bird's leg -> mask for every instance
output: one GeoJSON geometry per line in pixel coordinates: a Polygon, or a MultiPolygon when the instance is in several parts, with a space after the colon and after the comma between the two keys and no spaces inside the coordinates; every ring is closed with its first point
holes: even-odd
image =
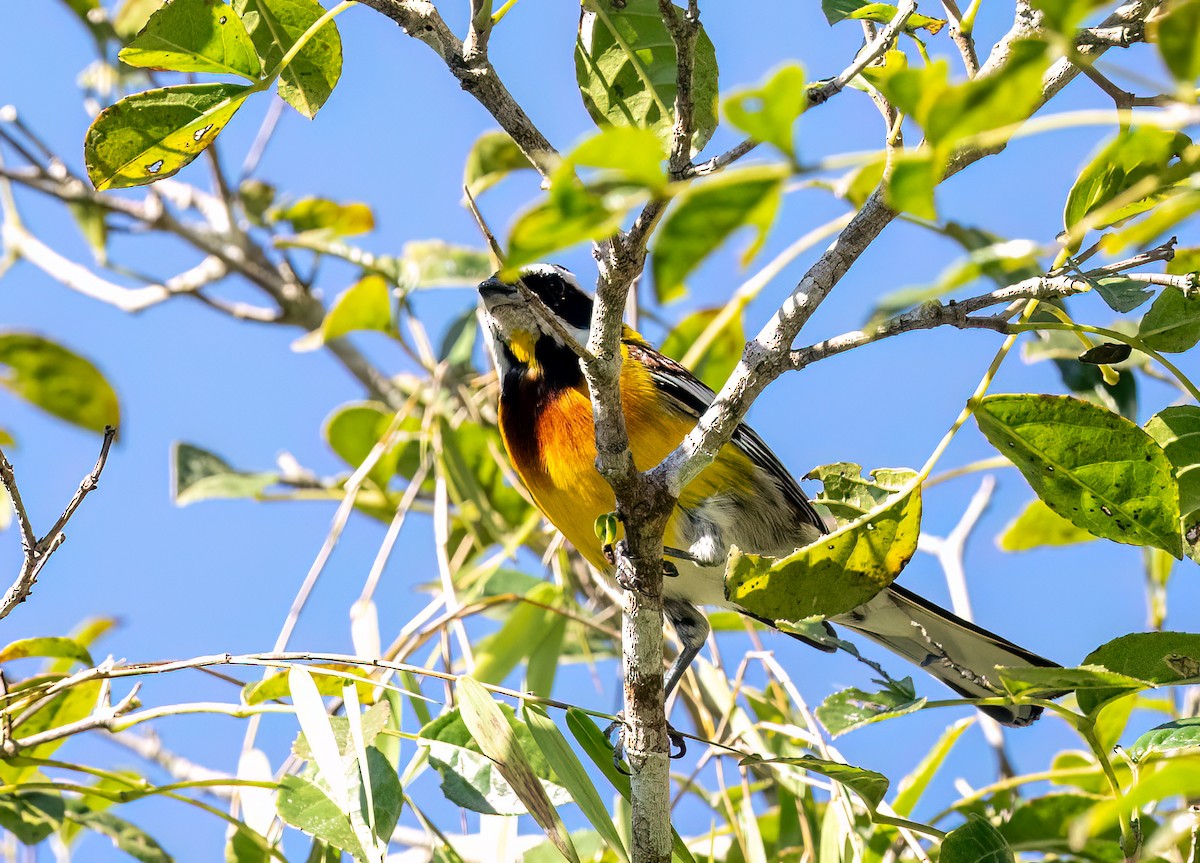
{"type": "MultiPolygon", "coordinates": [[[[704,615],[693,604],[677,599],[667,597],[664,601],[664,615],[672,624],[681,642],[680,652],[672,663],[665,677],[664,700],[670,696],[702,648],[710,631],[710,626],[704,615]]],[[[623,733],[623,715],[619,713],[617,719],[605,729],[604,735],[612,740],[614,764],[618,770],[625,772],[621,762],[624,756],[623,733]]],[[[670,744],[674,749],[669,756],[673,759],[682,758],[686,752],[685,738],[668,724],[667,730],[670,744]]]]}
{"type": "MultiPolygon", "coordinates": [[[[633,564],[628,555],[627,543],[625,539],[621,539],[616,542],[604,546],[602,550],[606,559],[614,568],[614,578],[619,586],[623,589],[644,592],[644,586],[637,576],[633,564]]],[[[665,559],[662,563],[664,577],[678,577],[679,573],[677,567],[665,559]]]]}

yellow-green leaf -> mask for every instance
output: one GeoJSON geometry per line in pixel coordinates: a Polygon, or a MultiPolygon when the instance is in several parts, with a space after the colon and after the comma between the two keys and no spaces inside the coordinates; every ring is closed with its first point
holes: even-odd
{"type": "Polygon", "coordinates": [[[237,75],[256,81],[261,71],[261,64],[249,35],[241,19],[230,5],[216,0],[171,0],[150,16],[144,28],[119,55],[120,60],[133,66],[182,72],[205,72],[237,75]]]}
{"type": "Polygon", "coordinates": [[[31,332],[0,332],[0,385],[14,395],[71,424],[96,432],[102,432],[106,426],[120,427],[120,409],[117,395],[102,373],[90,361],[43,337],[31,332]]]}

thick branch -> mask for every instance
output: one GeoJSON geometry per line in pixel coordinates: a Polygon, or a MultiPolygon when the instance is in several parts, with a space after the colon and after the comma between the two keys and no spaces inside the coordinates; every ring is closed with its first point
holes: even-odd
{"type": "Polygon", "coordinates": [[[106,426],[99,456],[91,472],[86,475],[65,509],[53,526],[40,540],[34,540],[35,535],[16,484],[13,467],[4,454],[0,450],[0,481],[12,500],[22,535],[24,558],[18,577],[0,601],[0,619],[6,617],[14,608],[28,597],[42,568],[65,539],[63,530],[88,493],[96,488],[115,435],[115,429],[106,426]]]}

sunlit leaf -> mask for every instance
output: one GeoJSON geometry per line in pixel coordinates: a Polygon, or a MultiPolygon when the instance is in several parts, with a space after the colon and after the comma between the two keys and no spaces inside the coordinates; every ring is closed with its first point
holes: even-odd
{"type": "Polygon", "coordinates": [[[133,66],[184,72],[203,72],[238,75],[256,81],[261,71],[261,63],[241,19],[231,6],[217,0],[170,0],[150,17],[144,28],[119,54],[121,61],[133,66]]]}
{"type": "MultiPolygon", "coordinates": [[[[362,713],[360,719],[364,742],[366,746],[378,745],[383,741],[379,736],[383,729],[389,726],[392,715],[389,702],[381,700],[362,713]]],[[[354,747],[349,726],[349,719],[345,716],[329,716],[329,722],[339,752],[345,764],[355,757],[354,747]]],[[[312,750],[305,735],[301,732],[292,742],[292,754],[299,758],[307,761],[313,758],[312,750]]],[[[339,695],[343,681],[338,679],[337,686],[339,695]]],[[[320,686],[321,674],[313,676],[320,686]]],[[[335,680],[336,678],[325,676],[325,680],[335,680]]],[[[279,675],[286,683],[286,674],[279,675]]]]}
{"type": "Polygon", "coordinates": [[[950,832],[942,841],[939,859],[940,863],[1013,863],[1014,856],[1003,836],[987,820],[972,814],[967,823],[950,832]]]}
{"type": "Polygon", "coordinates": [[[1176,0],[1163,6],[1147,20],[1147,39],[1156,44],[1166,66],[1180,86],[1180,97],[1189,101],[1195,102],[1195,87],[1200,76],[1200,40],[1195,39],[1195,34],[1200,32],[1200,0],[1176,0]]]}
{"type": "Polygon", "coordinates": [[[1165,408],[1146,422],[1146,430],[1163,448],[1172,467],[1179,486],[1181,528],[1186,553],[1194,560],[1200,563],[1200,407],[1193,405],[1182,405],[1165,408]]]}
{"type": "Polygon", "coordinates": [[[171,462],[172,470],[171,492],[174,503],[181,507],[201,500],[219,498],[254,498],[279,480],[278,474],[262,472],[254,473],[238,471],[217,455],[188,443],[177,441],[172,446],[171,462]]]}
{"type": "Polygon", "coordinates": [[[357,331],[372,331],[390,333],[394,330],[392,307],[391,288],[381,275],[369,274],[338,295],[325,317],[320,327],[293,342],[292,349],[303,352],[313,350],[331,341],[357,331]]]}
{"type": "MultiPolygon", "coordinates": [[[[326,101],[340,77],[342,64],[342,44],[337,28],[332,20],[323,25],[282,72],[278,87],[279,95],[303,115],[311,119],[326,101]]],[[[284,55],[296,42],[326,11],[316,0],[233,0],[234,8],[242,18],[267,71],[271,73],[282,60],[284,55]]]]}
{"type": "Polygon", "coordinates": [[[475,248],[451,244],[438,240],[407,241],[402,248],[401,269],[405,284],[412,287],[447,286],[474,286],[494,273],[495,268],[487,252],[475,248]]]}
{"type": "Polygon", "coordinates": [[[751,756],[741,760],[740,764],[745,767],[760,764],[782,764],[801,768],[830,778],[856,793],[872,812],[882,802],[890,784],[888,779],[880,773],[851,765],[808,756],[783,758],[771,758],[767,759],[751,756]]]}
{"type": "Polygon", "coordinates": [[[287,672],[289,691],[295,707],[296,717],[308,742],[319,777],[331,791],[331,797],[343,812],[348,814],[352,805],[340,754],[323,700],[310,672],[304,666],[292,665],[287,672]]]}
{"type": "MultiPolygon", "coordinates": [[[[344,685],[351,679],[356,680],[360,701],[369,704],[374,702],[373,691],[376,685],[371,682],[366,670],[358,666],[339,664],[316,664],[307,666],[319,693],[324,696],[340,696],[344,685]]],[[[259,704],[266,701],[285,698],[290,695],[288,675],[282,672],[268,674],[263,679],[246,684],[242,692],[242,700],[249,705],[259,704]]]]}
{"type": "Polygon", "coordinates": [[[123,0],[113,18],[113,26],[118,35],[127,40],[131,38],[141,31],[153,13],[162,6],[165,0],[123,0]]]}
{"type": "Polygon", "coordinates": [[[656,234],[653,249],[653,271],[656,295],[661,303],[681,296],[684,279],[739,228],[752,227],[756,238],[740,257],[744,266],[759,251],[777,214],[787,173],[781,166],[762,166],[727,171],[705,181],[691,184],[677,197],[656,234]]]}
{"type": "MultiPolygon", "coordinates": [[[[1090,665],[1099,665],[1114,672],[1158,684],[1175,684],[1200,678],[1200,635],[1175,632],[1149,632],[1129,634],[1105,643],[1087,656],[1083,662],[1090,665]]],[[[1090,713],[1124,693],[1117,690],[1094,690],[1078,692],[1079,708],[1090,713]]]]}
{"type": "Polygon", "coordinates": [[[818,719],[831,734],[835,737],[884,719],[905,715],[920,709],[927,699],[917,697],[909,677],[904,682],[907,686],[905,690],[898,686],[871,693],[855,688],[845,689],[828,696],[815,712],[818,719]]]}
{"type": "Polygon", "coordinates": [[[511,272],[522,266],[543,260],[551,254],[590,240],[600,240],[611,236],[619,227],[624,208],[614,209],[611,202],[591,192],[569,177],[562,177],[554,182],[547,198],[519,214],[510,231],[506,251],[506,272],[511,272]]]}
{"type": "Polygon", "coordinates": [[[500,684],[520,662],[542,649],[545,636],[549,633],[555,621],[562,618],[554,609],[563,603],[562,591],[552,583],[540,582],[526,596],[527,602],[516,602],[500,630],[487,636],[479,642],[475,650],[475,666],[471,675],[482,683],[500,684]]]}
{"type": "MultiPolygon", "coordinates": [[[[657,0],[587,0],[583,6],[575,52],[576,77],[585,106],[597,125],[634,126],[651,129],[668,145],[671,140],[676,84],[676,55],[674,44],[659,11],[657,0]]],[[[707,142],[717,126],[718,72],[714,46],[701,25],[695,44],[692,92],[694,107],[692,150],[697,153],[707,142]]],[[[685,10],[676,8],[676,14],[683,15],[685,10]]]]}
{"type": "Polygon", "coordinates": [[[667,153],[662,141],[650,130],[626,126],[613,126],[605,128],[582,142],[568,154],[567,161],[574,165],[598,169],[602,172],[597,180],[589,180],[589,185],[601,187],[624,184],[631,184],[658,193],[666,192],[667,179],[663,163],[667,153]]]}
{"type": "Polygon", "coordinates": [[[125,97],[99,114],[85,136],[84,153],[88,176],[99,191],[143,185],[174,175],[193,160],[210,145],[251,93],[250,86],[219,83],[204,83],[153,89],[125,97]]]}
{"type": "Polygon", "coordinates": [[[1200,752],[1200,717],[1186,717],[1160,725],[1141,735],[1125,751],[1134,762],[1143,762],[1151,758],[1187,754],[1195,754],[1200,752]]]}
{"type": "Polygon", "coordinates": [[[1166,287],[1142,319],[1137,336],[1149,347],[1160,352],[1175,353],[1188,351],[1200,341],[1200,295],[1186,295],[1176,287],[1166,287]]]}
{"type": "Polygon", "coordinates": [[[463,183],[473,195],[477,196],[513,172],[519,170],[532,169],[534,166],[516,144],[508,133],[500,131],[486,132],[476,140],[468,154],[464,172],[463,183]]]}
{"type": "Polygon", "coordinates": [[[730,553],[725,586],[726,597],[754,615],[771,620],[799,621],[814,616],[830,616],[844,613],[863,604],[889,585],[916,552],[921,520],[921,490],[917,481],[896,483],[893,495],[858,519],[786,557],[778,559],[740,552],[735,546],[730,553]]]}
{"type": "Polygon", "coordinates": [[[61,825],[65,812],[63,798],[56,794],[30,791],[0,795],[0,827],[12,834],[17,840],[27,845],[36,845],[45,839],[61,825]]]}
{"type": "Polygon", "coordinates": [[[334,847],[348,852],[358,860],[366,860],[365,854],[349,818],[327,792],[311,780],[298,775],[285,775],[281,781],[277,802],[278,815],[288,824],[334,847]]]}
{"type": "Polygon", "coordinates": [[[515,733],[508,719],[488,691],[472,678],[460,678],[457,688],[462,719],[485,756],[494,763],[546,835],[571,863],[579,863],[579,858],[570,836],[535,772],[522,741],[515,733]]]}
{"type": "Polygon", "coordinates": [[[724,103],[724,113],[733,125],[754,139],[774,146],[790,159],[795,159],[794,123],[808,106],[807,88],[803,68],[792,62],[779,68],[759,87],[739,90],[727,97],[724,103]]]}
{"type": "Polygon", "coordinates": [[[93,661],[87,649],[72,638],[60,637],[36,637],[14,641],[0,650],[0,663],[22,658],[35,657],[60,658],[79,662],[87,666],[94,665],[93,661]]]}
{"type": "Polygon", "coordinates": [[[107,426],[120,427],[120,410],[117,395],[102,373],[91,362],[56,343],[33,333],[8,331],[0,333],[0,385],[13,394],[51,414],[72,424],[92,431],[101,432],[107,426]]]}
{"type": "Polygon", "coordinates": [[[1164,451],[1153,439],[1132,422],[1092,404],[1071,397],[1027,394],[986,396],[976,407],[975,418],[987,439],[1019,468],[1040,498],[1058,514],[1091,534],[1129,544],[1154,546],[1180,557],[1178,487],[1164,451]]]}
{"type": "Polygon", "coordinates": [[[1047,546],[1059,546],[1075,544],[1097,539],[1092,533],[1079,527],[1056,513],[1039,498],[1035,498],[1008,524],[997,538],[997,544],[1003,551],[1016,552],[1047,546]]]}
{"type": "MultiPolygon", "coordinates": [[[[16,737],[26,738],[79,721],[90,715],[96,707],[102,681],[93,680],[72,687],[50,699],[48,703],[41,704],[35,712],[19,725],[16,737]]],[[[37,772],[39,768],[35,761],[25,761],[19,765],[11,764],[0,760],[0,779],[6,784],[18,784],[37,772]]],[[[67,736],[23,750],[20,754],[28,759],[47,759],[68,740],[67,736]]]]}
{"type": "Polygon", "coordinates": [[[1114,671],[1092,661],[1082,666],[1072,668],[1016,666],[998,668],[998,673],[1005,690],[1015,697],[1053,698],[1065,692],[1072,691],[1078,693],[1082,704],[1085,694],[1096,691],[1107,692],[1125,695],[1148,688],[1152,683],[1143,679],[1114,671]]]}
{"type": "Polygon", "coordinates": [[[911,152],[905,151],[896,155],[891,165],[891,171],[885,176],[884,198],[889,207],[899,212],[906,212],[920,218],[933,220],[937,218],[934,190],[942,177],[942,162],[932,151],[911,152]]]}

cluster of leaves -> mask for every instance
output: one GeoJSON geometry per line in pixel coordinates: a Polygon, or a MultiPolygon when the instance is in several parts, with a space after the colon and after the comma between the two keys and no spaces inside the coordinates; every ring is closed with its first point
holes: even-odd
{"type": "MultiPolygon", "coordinates": [[[[168,860],[166,850],[110,808],[155,793],[206,806],[183,792],[223,784],[240,789],[244,816],[229,833],[228,857],[241,862],[280,858],[280,820],[312,837],[310,860],[382,860],[404,807],[433,824],[413,785],[436,773],[445,800],[480,815],[531,815],[547,838],[525,858],[626,860],[628,782],[591,717],[572,707],[564,718],[575,748],[542,707],[560,663],[615,655],[615,635],[587,599],[594,588],[543,530],[536,509],[511,485],[496,430],[490,377],[476,368],[477,325],[473,307],[451,324],[434,350],[410,311],[408,294],[435,284],[474,284],[492,270],[482,253],[437,242],[410,243],[396,256],[372,254],[346,240],[373,228],[368,205],[285,195],[252,178],[234,192],[247,221],[278,246],[348,261],[360,277],[305,327],[294,349],[316,350],[360,331],[378,332],[413,358],[421,373],[391,379],[401,405],[354,401],[331,412],[322,435],[350,473],[324,479],[286,459],[277,470],[241,471],[198,445],[179,443],[173,455],[173,495],[179,505],[217,498],[349,500],[364,514],[394,525],[410,510],[430,511],[443,529],[448,618],[416,628],[384,654],[369,600],[354,617],[357,653],[399,664],[470,614],[503,614],[504,623],[474,647],[452,703],[434,715],[418,680],[440,651],[401,671],[352,661],[291,668],[244,686],[233,716],[294,711],[302,732],[280,781],[256,750],[230,779],[155,786],[143,778],[49,758],[79,728],[125,729],[141,721],[132,700],[117,712],[101,676],[75,675],[104,626],[8,645],[0,664],[44,656],[50,662],[25,678],[9,674],[0,773],[14,791],[0,800],[0,824],[27,845],[97,831],[140,860],[168,860]],[[549,559],[553,583],[501,565],[520,546],[549,559]],[[513,711],[488,691],[519,673],[529,698],[513,711]],[[590,829],[569,831],[558,808],[575,803],[590,829]],[[62,773],[90,776],[88,786],[58,778],[62,773]],[[418,746],[405,763],[401,743],[414,738],[418,746]]],[[[720,119],[783,158],[698,178],[668,173],[678,59],[656,0],[586,0],[576,46],[576,72],[583,104],[600,129],[556,163],[546,196],[518,215],[506,240],[507,265],[516,268],[583,241],[607,239],[648,201],[670,203],[651,240],[654,297],[664,305],[687,294],[686,282],[709,256],[745,227],[753,232],[744,263],[760,251],[793,178],[805,174],[856,208],[878,187],[888,204],[963,247],[967,255],[933,284],[879,299],[871,318],[882,319],[989,278],[1001,287],[1043,273],[1044,248],[939,220],[934,189],[962,153],[1002,145],[1039,105],[1041,78],[1095,2],[1037,3],[1047,20],[1046,39],[1016,43],[1003,68],[986,77],[955,83],[944,60],[917,64],[891,49],[852,83],[884,98],[924,135],[925,145],[872,157],[837,179],[797,147],[796,122],[815,102],[801,66],[784,65],[758,85],[720,98],[715,44],[701,26],[695,47],[693,155],[705,148],[720,119]]],[[[763,689],[737,685],[702,660],[695,668],[698,737],[737,744],[743,784],[712,792],[689,780],[683,790],[721,815],[734,838],[708,857],[725,860],[884,860],[897,842],[933,837],[942,861],[1012,860],[1015,851],[1112,860],[1116,833],[1134,854],[1136,813],[1157,804],[1161,817],[1140,816],[1148,860],[1179,857],[1190,841],[1168,802],[1195,792],[1200,727],[1154,691],[1200,678],[1200,635],[1154,632],[1123,636],[1096,649],[1075,669],[1004,669],[999,676],[1009,696],[1054,710],[1078,732],[1085,749],[1060,753],[1049,771],[1010,778],[962,797],[924,823],[910,820],[970,720],[952,725],[891,795],[886,776],[841,762],[790,695],[791,682],[773,668],[763,689]],[[1140,734],[1122,761],[1111,754],[1136,707],[1167,712],[1171,721],[1140,734]],[[1057,792],[1018,798],[1015,789],[1048,778],[1057,792]]],[[[1167,406],[1138,426],[1135,375],[1200,342],[1200,303],[1193,274],[1191,288],[1163,287],[1143,316],[1104,328],[1076,326],[1062,303],[1028,317],[1027,357],[1057,362],[1070,396],[992,394],[970,405],[981,431],[1026,477],[1038,497],[1001,539],[1010,550],[1098,538],[1145,547],[1161,586],[1175,557],[1200,558],[1200,407],[1167,406]]],[[[332,15],[312,0],[126,0],[109,23],[96,0],[69,0],[99,41],[118,40],[123,62],[138,68],[239,78],[247,83],[186,83],[129,94],[98,114],[84,144],[88,175],[100,191],[150,183],[174,175],[210,146],[249,96],[270,88],[309,118],[328,100],[340,74],[341,44],[332,15]]],[[[733,552],[729,594],[757,615],[796,626],[856,607],[892,581],[917,551],[925,471],[874,471],[843,463],[815,470],[836,532],[782,560],[733,552]]],[[[1078,257],[1090,230],[1106,254],[1147,246],[1200,209],[1195,177],[1200,151],[1183,132],[1132,125],[1105,142],[1081,172],[1064,205],[1065,244],[1055,266],[1082,277],[1078,257]]],[[[39,335],[0,334],[6,388],[61,418],[95,431],[118,420],[116,396],[93,365],[39,335]]],[[[730,373],[744,345],[742,312],[754,293],[738,293],[727,306],[687,314],[663,344],[716,388],[730,373]]],[[[882,692],[847,689],[826,699],[816,716],[833,736],[937,705],[917,695],[911,680],[885,680],[882,692]]],[[[1194,1],[1170,4],[1150,29],[1181,93],[1194,93],[1197,58],[1194,1]]],[[[509,136],[495,132],[475,142],[463,180],[475,195],[531,164],[509,136]]],[[[1155,284],[1118,275],[1088,280],[1112,310],[1125,316],[1154,296],[1155,284]]],[[[830,25],[892,21],[891,4],[825,0],[830,25]]],[[[917,14],[903,28],[921,55],[946,22],[917,14]]],[[[1200,252],[1178,249],[1167,275],[1200,271],[1200,252]]],[[[458,859],[452,842],[433,827],[442,859],[458,859]]],[[[675,835],[674,859],[692,861],[689,843],[675,835]]],[[[716,629],[744,626],[714,614],[716,629]]]]}

